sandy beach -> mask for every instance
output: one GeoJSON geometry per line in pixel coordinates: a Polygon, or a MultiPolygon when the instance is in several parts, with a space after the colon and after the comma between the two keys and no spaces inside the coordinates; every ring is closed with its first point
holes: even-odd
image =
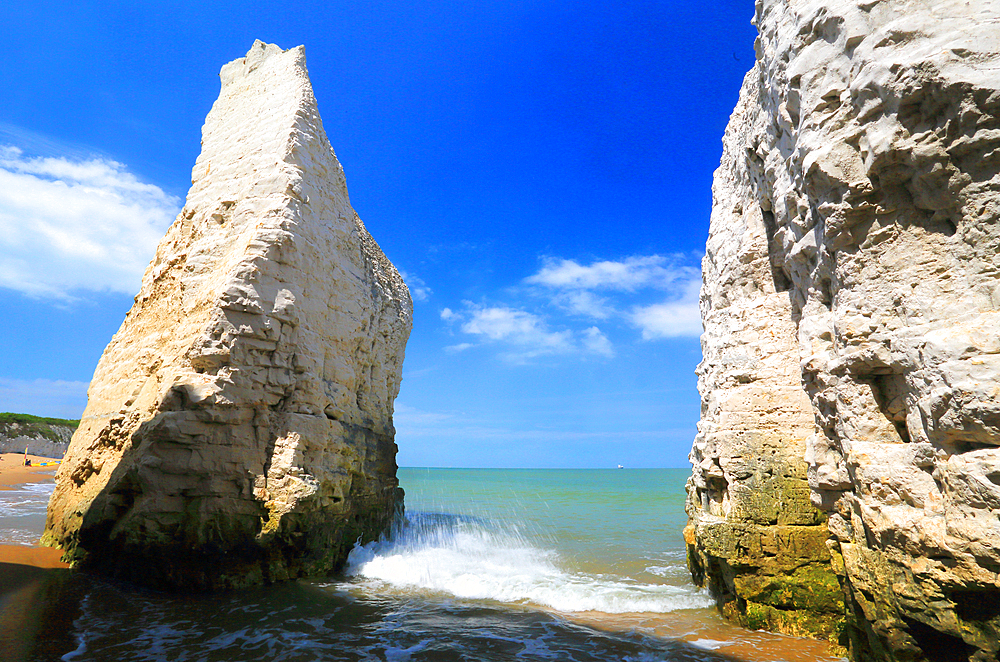
{"type": "MultiPolygon", "coordinates": [[[[6,544],[0,539],[0,600],[8,593],[22,583],[17,579],[18,575],[10,566],[22,566],[40,569],[65,568],[67,565],[58,560],[62,553],[55,549],[33,546],[6,544]]],[[[17,485],[32,482],[51,481],[58,466],[58,460],[28,454],[33,466],[24,466],[24,454],[9,453],[0,455],[0,490],[8,490],[17,485]]],[[[25,571],[24,575],[31,575],[31,572],[25,571]]]]}
{"type": "MultiPolygon", "coordinates": [[[[38,575],[38,571],[69,567],[60,561],[61,550],[34,546],[6,544],[0,539],[0,606],[8,593],[16,590],[38,575]]],[[[7,453],[0,455],[0,490],[9,490],[13,486],[31,482],[51,481],[58,466],[58,459],[48,458],[28,454],[33,466],[24,466],[24,454],[7,453]]]]}
{"type": "Polygon", "coordinates": [[[5,453],[0,455],[0,489],[8,489],[12,486],[32,482],[51,480],[58,466],[59,458],[48,458],[29,454],[27,457],[31,460],[32,466],[24,466],[24,453],[5,453]]]}

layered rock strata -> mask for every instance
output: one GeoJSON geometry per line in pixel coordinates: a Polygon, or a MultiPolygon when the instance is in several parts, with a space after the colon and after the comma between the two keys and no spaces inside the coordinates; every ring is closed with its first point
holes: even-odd
{"type": "Polygon", "coordinates": [[[726,133],[721,167],[716,171],[710,235],[703,270],[704,360],[698,372],[704,411],[691,457],[695,468],[689,486],[689,558],[696,579],[713,587],[728,614],[751,625],[832,635],[837,603],[828,572],[836,573],[846,607],[844,640],[855,660],[994,660],[1000,647],[1000,34],[1000,5],[984,0],[935,2],[763,0],[756,3],[757,63],[747,76],[726,133]],[[823,546],[816,525],[827,520],[823,546]]]}
{"type": "Polygon", "coordinates": [[[73,565],[159,587],[197,589],[232,587],[328,572],[340,566],[355,541],[375,538],[388,525],[402,497],[396,478],[393,408],[413,312],[409,291],[350,206],[343,171],[324,132],[306,69],[303,46],[286,51],[257,41],[247,55],[221,68],[222,90],[207,119],[186,205],[160,243],[130,312],[101,357],[88,392],[88,405],[56,479],[43,542],[62,547],[73,565]]]}

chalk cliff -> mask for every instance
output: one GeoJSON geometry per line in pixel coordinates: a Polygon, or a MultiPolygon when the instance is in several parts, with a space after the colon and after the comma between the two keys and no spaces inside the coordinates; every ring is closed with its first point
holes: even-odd
{"type": "Polygon", "coordinates": [[[0,413],[0,453],[24,453],[26,449],[29,454],[52,458],[61,458],[65,453],[71,438],[76,429],[76,422],[63,419],[53,419],[13,413],[0,413]]]}
{"type": "Polygon", "coordinates": [[[713,185],[714,204],[703,272],[704,359],[698,371],[703,413],[691,456],[694,469],[689,485],[689,561],[696,580],[714,588],[724,612],[748,625],[842,639],[855,660],[994,660],[1000,647],[1000,33],[1000,4],[986,0],[919,2],[896,0],[760,0],[756,3],[757,63],[747,75],[724,139],[724,154],[713,185]]]}
{"type": "Polygon", "coordinates": [[[63,548],[74,565],[160,587],[203,589],[247,585],[330,571],[342,563],[356,539],[370,540],[384,530],[402,499],[396,478],[393,408],[413,312],[409,291],[350,206],[342,169],[326,137],[307,73],[303,46],[285,51],[257,41],[247,55],[221,68],[222,91],[207,118],[186,204],[161,241],[130,312],[102,355],[88,392],[88,405],[56,479],[43,542],[63,548]]]}

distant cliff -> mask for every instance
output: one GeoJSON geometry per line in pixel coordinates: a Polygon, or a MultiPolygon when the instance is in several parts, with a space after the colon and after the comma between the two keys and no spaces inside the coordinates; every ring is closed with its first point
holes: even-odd
{"type": "Polygon", "coordinates": [[[88,391],[88,405],[57,476],[42,543],[63,548],[73,566],[167,589],[228,588],[333,572],[358,540],[371,541],[387,529],[402,502],[396,474],[393,405],[400,383],[404,350],[412,322],[412,301],[406,286],[350,205],[344,174],[325,133],[307,71],[304,46],[287,50],[257,41],[246,55],[222,67],[220,95],[207,116],[185,206],[160,242],[129,313],[101,357],[88,391]]]}
{"type": "Polygon", "coordinates": [[[854,660],[994,660],[1000,647],[1000,109],[1000,6],[988,0],[921,2],[894,0],[763,0],[756,3],[757,63],[747,75],[724,139],[724,155],[715,176],[710,234],[703,266],[702,312],[705,329],[699,383],[704,411],[691,456],[694,468],[689,487],[689,561],[695,580],[713,588],[724,614],[749,626],[828,637],[849,646],[854,660]]]}
{"type": "Polygon", "coordinates": [[[28,453],[45,457],[61,458],[67,450],[70,440],[78,425],[78,421],[11,413],[0,413],[0,453],[23,453],[27,447],[28,453]]]}

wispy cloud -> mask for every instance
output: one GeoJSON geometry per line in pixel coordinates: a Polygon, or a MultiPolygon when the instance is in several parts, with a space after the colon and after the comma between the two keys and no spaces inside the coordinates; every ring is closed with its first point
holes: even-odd
{"type": "Polygon", "coordinates": [[[588,264],[569,259],[543,258],[541,269],[524,279],[521,286],[504,290],[508,301],[527,296],[535,302],[534,307],[516,303],[479,304],[463,300],[461,309],[442,308],[439,316],[456,333],[462,333],[471,338],[444,348],[451,354],[484,345],[498,347],[502,357],[516,363],[523,363],[540,356],[568,355],[613,358],[616,353],[612,337],[592,323],[597,320],[614,332],[616,328],[639,329],[643,340],[699,336],[702,330],[698,305],[700,270],[692,264],[697,256],[673,254],[626,257],[620,260],[599,260],[588,264]],[[581,325],[579,318],[585,319],[589,325],[581,325]]]}
{"type": "Polygon", "coordinates": [[[574,260],[545,258],[541,269],[523,282],[538,287],[553,305],[571,314],[597,320],[619,319],[640,330],[644,340],[651,340],[674,337],[699,336],[702,330],[698,305],[698,292],[700,285],[700,270],[690,264],[692,256],[676,255],[634,256],[615,261],[605,260],[582,264],[574,260]],[[635,302],[635,295],[641,291],[655,294],[660,300],[655,303],[635,302]],[[631,296],[633,302],[629,305],[627,299],[631,296]]]}
{"type": "Polygon", "coordinates": [[[407,286],[414,301],[423,302],[428,300],[432,293],[431,289],[422,279],[411,273],[399,269],[400,274],[407,286]]]}
{"type": "Polygon", "coordinates": [[[650,340],[664,338],[701,335],[703,329],[697,302],[677,302],[675,303],[665,303],[636,308],[632,314],[632,320],[635,326],[641,330],[643,339],[650,340]]]}
{"type": "Polygon", "coordinates": [[[465,333],[480,337],[485,340],[501,342],[516,348],[513,355],[524,359],[542,355],[568,353],[575,349],[571,331],[550,331],[544,321],[539,317],[526,311],[500,306],[490,307],[467,303],[464,319],[460,329],[465,333]]]}
{"type": "Polygon", "coordinates": [[[569,329],[553,330],[544,318],[528,311],[503,305],[491,306],[465,301],[461,312],[445,308],[441,313],[441,318],[447,322],[457,324],[461,332],[478,339],[478,343],[462,343],[445,348],[451,352],[463,351],[479,344],[488,344],[501,347],[503,357],[514,362],[521,362],[541,356],[567,354],[589,354],[601,356],[613,356],[613,350],[610,342],[597,327],[591,327],[578,334],[569,329]]]}
{"type": "Polygon", "coordinates": [[[605,335],[596,326],[586,329],[583,333],[582,344],[585,350],[589,353],[604,356],[610,358],[614,357],[614,351],[611,343],[605,335]]]}
{"type": "Polygon", "coordinates": [[[446,352],[452,353],[456,353],[461,352],[476,346],[476,343],[460,343],[453,345],[447,346],[444,348],[446,352]]]}
{"type": "Polygon", "coordinates": [[[102,158],[74,159],[63,157],[29,157],[17,146],[0,146],[0,286],[35,297],[48,297],[64,301],[74,299],[81,291],[113,291],[131,294],[137,291],[143,273],[163,232],[179,211],[181,201],[156,186],[142,182],[122,164],[102,158]]]}
{"type": "Polygon", "coordinates": [[[617,261],[602,260],[585,266],[573,260],[547,258],[539,272],[527,278],[524,282],[562,290],[591,290],[598,289],[632,291],[643,288],[653,288],[666,289],[698,277],[699,269],[683,264],[683,256],[674,255],[668,256],[652,255],[648,256],[633,256],[617,261]]]}
{"type": "Polygon", "coordinates": [[[575,315],[601,320],[607,319],[620,313],[608,298],[599,296],[588,290],[572,290],[563,292],[557,292],[552,295],[552,302],[559,307],[568,312],[575,315]]]}
{"type": "Polygon", "coordinates": [[[689,281],[680,297],[674,300],[645,306],[636,306],[630,312],[631,324],[640,329],[644,340],[652,340],[676,337],[699,336],[703,330],[699,305],[700,281],[689,281]]]}

